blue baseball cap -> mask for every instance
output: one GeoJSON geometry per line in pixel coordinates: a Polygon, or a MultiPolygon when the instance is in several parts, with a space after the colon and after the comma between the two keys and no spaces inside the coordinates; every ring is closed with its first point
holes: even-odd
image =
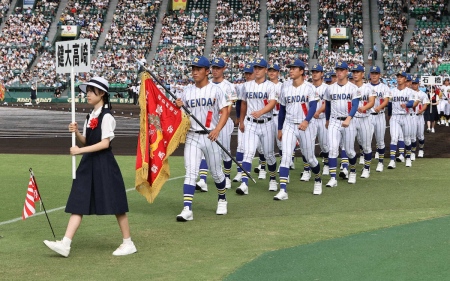
{"type": "Polygon", "coordinates": [[[324,81],[327,82],[331,82],[332,80],[331,75],[332,74],[328,73],[324,76],[324,81]]]}
{"type": "Polygon", "coordinates": [[[270,65],[269,63],[268,69],[273,69],[277,71],[280,71],[280,68],[278,64],[271,63],[270,65]]]}
{"type": "Polygon", "coordinates": [[[246,63],[243,70],[245,74],[246,73],[253,73],[254,71],[252,63],[246,63]]]}
{"type": "Polygon", "coordinates": [[[348,75],[348,79],[353,79],[353,75],[352,72],[349,72],[348,75]]]}
{"type": "Polygon", "coordinates": [[[404,72],[399,72],[395,75],[398,76],[402,76],[406,78],[407,78],[408,73],[407,75],[407,73],[403,71],[404,72]]]}
{"type": "Polygon", "coordinates": [[[330,76],[336,76],[336,74],[334,70],[333,70],[329,72],[330,76]]]}
{"type": "Polygon", "coordinates": [[[263,68],[267,68],[268,66],[267,62],[266,60],[261,58],[262,59],[258,59],[254,60],[253,65],[254,66],[258,66],[263,68]]]}
{"type": "Polygon", "coordinates": [[[370,73],[381,73],[380,68],[377,66],[372,66],[370,69],[370,73]]]}
{"type": "Polygon", "coordinates": [[[412,76],[409,74],[407,74],[406,79],[407,77],[407,81],[412,81],[412,76]]]}
{"type": "Polygon", "coordinates": [[[298,67],[304,69],[305,67],[305,65],[303,61],[299,59],[295,59],[294,61],[291,61],[291,63],[287,65],[288,68],[293,67],[298,67]]]}
{"type": "Polygon", "coordinates": [[[415,77],[412,81],[412,83],[420,83],[420,78],[419,77],[415,77]]]}
{"type": "Polygon", "coordinates": [[[198,56],[194,58],[189,66],[194,66],[208,68],[210,67],[210,63],[208,59],[206,57],[202,56],[198,56]]]}
{"type": "Polygon", "coordinates": [[[316,71],[323,72],[323,67],[319,64],[314,64],[312,67],[311,71],[316,71]]]}
{"type": "Polygon", "coordinates": [[[221,58],[214,58],[211,62],[211,66],[214,66],[222,68],[225,67],[226,64],[225,63],[223,59],[221,58]]]}
{"type": "Polygon", "coordinates": [[[337,62],[335,68],[336,69],[348,69],[348,64],[344,61],[342,62],[337,62]]]}
{"type": "Polygon", "coordinates": [[[352,69],[352,71],[366,72],[365,71],[364,66],[357,64],[359,65],[354,65],[352,69]]]}

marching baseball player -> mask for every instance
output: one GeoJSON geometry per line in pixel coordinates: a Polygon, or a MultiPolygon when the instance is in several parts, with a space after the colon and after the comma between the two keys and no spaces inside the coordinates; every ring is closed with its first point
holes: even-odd
{"type": "Polygon", "coordinates": [[[299,58],[288,65],[290,78],[293,79],[283,83],[279,99],[280,107],[280,115],[278,125],[278,138],[282,143],[283,153],[279,171],[280,177],[280,190],[278,194],[274,196],[274,200],[288,200],[288,194],[286,190],[286,186],[289,175],[289,167],[291,159],[291,155],[296,145],[296,141],[299,141],[302,154],[313,168],[312,169],[315,175],[315,181],[313,194],[318,195],[322,194],[322,182],[320,176],[320,165],[314,154],[316,131],[316,126],[309,124],[314,122],[313,117],[316,111],[317,101],[319,100],[319,96],[312,85],[304,80],[304,74],[305,64],[299,58]]]}
{"type": "MultiPolygon", "coordinates": [[[[236,161],[242,165],[244,155],[243,134],[238,128],[238,141],[236,153],[236,161]]],[[[242,97],[245,93],[243,92],[243,88],[244,84],[237,84],[236,88],[238,96],[238,100],[236,102],[236,119],[237,117],[236,123],[239,126],[240,115],[241,111],[241,105],[242,97]]],[[[244,67],[243,71],[244,73],[244,77],[247,82],[255,80],[254,70],[253,72],[253,66],[251,63],[247,63],[244,67]]],[[[237,173],[232,182],[241,182],[242,178],[242,171],[240,167],[237,167],[237,173]]]]}
{"type": "MultiPolygon", "coordinates": [[[[402,131],[399,131],[398,141],[397,146],[399,153],[399,155],[400,156],[396,157],[396,162],[405,162],[405,155],[404,157],[405,151],[405,144],[404,137],[402,131]]],[[[416,118],[413,118],[413,115],[410,113],[413,113],[413,109],[409,109],[407,110],[407,114],[406,116],[410,119],[408,123],[411,124],[412,129],[411,133],[411,137],[416,135],[416,130],[415,132],[416,125],[415,127],[416,118]]],[[[406,80],[406,87],[410,89],[411,89],[412,80],[412,76],[411,75],[407,73],[406,80]]]]}
{"type": "Polygon", "coordinates": [[[419,100],[419,104],[415,107],[415,111],[416,125],[417,126],[415,135],[413,135],[412,144],[411,160],[414,161],[415,159],[415,155],[417,144],[417,139],[419,143],[419,148],[418,157],[422,158],[424,153],[423,152],[424,145],[425,139],[424,140],[425,123],[423,114],[430,103],[430,101],[427,94],[420,90],[419,91],[419,86],[420,80],[417,76],[412,82],[412,90],[416,92],[418,96],[419,100]]]}
{"type": "Polygon", "coordinates": [[[410,155],[411,155],[411,142],[413,130],[413,124],[411,124],[411,118],[406,114],[414,114],[409,112],[409,110],[418,104],[419,100],[416,93],[407,87],[407,73],[403,72],[399,72],[397,75],[397,87],[391,90],[391,94],[388,111],[390,117],[390,133],[391,137],[390,152],[390,158],[391,160],[388,166],[388,169],[394,169],[396,166],[395,156],[397,148],[397,143],[401,134],[404,138],[406,153],[406,167],[412,167],[410,155]]]}
{"type": "MultiPolygon", "coordinates": [[[[228,116],[231,111],[231,104],[236,101],[237,97],[235,88],[233,84],[224,78],[224,72],[226,68],[225,61],[221,58],[214,58],[211,63],[211,70],[213,78],[209,81],[220,87],[230,105],[228,109],[228,116]]],[[[231,134],[234,128],[234,124],[230,117],[227,122],[220,132],[219,137],[219,141],[229,153],[230,151],[231,134]]],[[[206,160],[203,156],[200,166],[200,180],[196,184],[196,189],[204,192],[208,191],[206,181],[208,170],[206,160]]],[[[226,179],[226,188],[231,189],[231,181],[230,177],[232,162],[231,157],[224,151],[222,151],[223,166],[226,179]]]]}
{"type": "Polygon", "coordinates": [[[356,153],[354,149],[354,145],[356,134],[356,130],[352,120],[358,108],[360,100],[360,96],[357,87],[353,84],[348,82],[348,66],[346,62],[338,62],[335,67],[336,71],[337,79],[336,83],[332,84],[326,91],[324,97],[326,101],[326,106],[325,110],[326,116],[326,126],[328,130],[329,144],[330,153],[329,151],[330,180],[326,186],[329,187],[334,187],[338,185],[336,178],[337,157],[339,154],[339,145],[342,140],[350,162],[350,170],[348,182],[353,184],[356,183],[356,153]]]}
{"type": "Polygon", "coordinates": [[[370,69],[370,81],[367,85],[372,92],[376,95],[375,100],[374,106],[370,109],[371,119],[372,124],[374,128],[374,134],[376,142],[377,152],[375,158],[378,158],[378,162],[376,170],[378,172],[382,172],[384,168],[385,143],[384,141],[385,137],[386,125],[385,108],[388,104],[390,95],[390,88],[385,84],[381,82],[380,78],[381,74],[379,66],[372,66],[370,69]]]}
{"type": "Polygon", "coordinates": [[[226,181],[221,165],[220,149],[215,141],[219,138],[220,132],[227,122],[229,113],[229,108],[230,104],[220,87],[208,81],[208,76],[210,69],[210,63],[208,59],[202,56],[196,56],[190,64],[192,68],[191,73],[195,84],[185,87],[183,92],[180,97],[175,101],[178,107],[186,106],[192,113],[209,131],[205,131],[202,127],[193,120],[186,138],[184,154],[186,173],[183,189],[184,195],[184,207],[181,213],[177,216],[177,220],[182,222],[186,221],[193,220],[192,203],[195,190],[195,181],[198,175],[202,155],[204,155],[218,191],[218,202],[216,214],[221,215],[227,214],[226,187],[225,189],[226,181]]]}
{"type": "Polygon", "coordinates": [[[442,95],[442,100],[439,104],[438,106],[439,110],[443,109],[444,116],[442,117],[440,121],[442,126],[443,125],[449,126],[450,116],[450,78],[446,77],[445,79],[444,77],[444,83],[445,84],[440,87],[442,95]],[[443,122],[442,118],[443,119],[445,120],[443,122]]]}
{"type": "MultiPolygon", "coordinates": [[[[275,86],[272,82],[266,80],[266,76],[268,64],[265,59],[256,59],[253,64],[253,68],[255,75],[255,80],[244,83],[243,90],[239,128],[244,134],[244,157],[242,165],[246,171],[251,171],[252,160],[255,154],[256,148],[258,141],[261,143],[267,162],[270,175],[269,188],[270,191],[277,191],[276,172],[276,160],[274,150],[275,135],[274,137],[272,109],[276,106],[277,100],[275,86]]],[[[236,193],[243,195],[248,194],[248,177],[242,174],[242,184],[236,189],[236,193]]]]}
{"type": "Polygon", "coordinates": [[[373,106],[375,102],[376,93],[372,92],[368,86],[363,82],[365,69],[363,65],[354,65],[352,70],[354,83],[357,86],[361,96],[359,105],[358,110],[355,115],[353,120],[357,133],[357,137],[362,148],[364,155],[364,167],[360,178],[368,178],[370,175],[370,163],[372,159],[372,145],[371,147],[373,132],[374,128],[370,120],[370,110],[373,106]]]}

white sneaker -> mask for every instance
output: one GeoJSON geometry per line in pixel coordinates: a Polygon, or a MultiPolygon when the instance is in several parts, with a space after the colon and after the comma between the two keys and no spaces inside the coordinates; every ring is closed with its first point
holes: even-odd
{"type": "Polygon", "coordinates": [[[248,187],[243,181],[240,186],[236,189],[236,193],[242,195],[248,195],[248,187]]]}
{"type": "Polygon", "coordinates": [[[231,189],[231,179],[226,177],[225,179],[226,181],[225,188],[227,189],[231,189]]]}
{"type": "Polygon", "coordinates": [[[435,133],[435,129],[433,127],[431,130],[431,133],[435,133]]]}
{"type": "Polygon", "coordinates": [[[278,191],[277,183],[276,180],[270,180],[269,185],[269,191],[273,191],[274,192],[278,191]]]}
{"type": "Polygon", "coordinates": [[[200,179],[196,184],[196,190],[200,190],[202,192],[207,192],[208,190],[208,188],[206,182],[202,179],[200,179]]]}
{"type": "Polygon", "coordinates": [[[218,215],[226,215],[227,213],[227,201],[222,199],[221,198],[218,202],[216,213],[218,215]]]}
{"type": "Polygon", "coordinates": [[[335,178],[331,178],[327,184],[326,183],[326,187],[337,187],[338,183],[336,179],[335,178]]]}
{"type": "Polygon", "coordinates": [[[254,172],[257,173],[259,173],[261,169],[261,164],[258,165],[258,166],[254,168],[254,172]]]}
{"type": "Polygon", "coordinates": [[[356,172],[350,172],[349,175],[348,179],[348,183],[353,184],[357,183],[356,182],[356,172]]]}
{"type": "Polygon", "coordinates": [[[364,155],[361,155],[359,160],[359,164],[364,165],[365,162],[364,155]]]}
{"type": "Polygon", "coordinates": [[[348,170],[349,169],[345,168],[341,170],[339,174],[339,178],[340,177],[343,179],[348,179],[348,170]]]}
{"type": "Polygon", "coordinates": [[[65,245],[64,245],[62,241],[51,241],[45,240],[43,241],[46,246],[55,252],[65,257],[68,257],[70,253],[70,250],[71,248],[65,245]]]}
{"type": "Polygon", "coordinates": [[[308,171],[304,171],[301,178],[300,177],[300,181],[306,181],[306,182],[310,180],[311,176],[311,172],[310,170],[308,171]]]}
{"type": "Polygon", "coordinates": [[[447,123],[446,121],[446,127],[450,126],[449,125],[448,121],[447,123]]]}
{"type": "Polygon", "coordinates": [[[132,242],[125,244],[126,243],[121,244],[113,253],[114,256],[123,256],[135,253],[137,252],[137,250],[133,242],[132,242]]]}
{"type": "Polygon", "coordinates": [[[360,177],[363,178],[369,178],[370,174],[370,170],[368,169],[363,169],[362,173],[360,177]]]}
{"type": "Polygon", "coordinates": [[[424,156],[424,151],[423,150],[419,150],[417,158],[418,157],[419,158],[423,158],[424,156]]]}
{"type": "Polygon", "coordinates": [[[190,221],[193,220],[193,214],[192,210],[190,210],[188,206],[185,206],[180,214],[176,216],[177,221],[182,222],[190,221]]]}
{"type": "Polygon", "coordinates": [[[384,168],[384,167],[383,163],[379,162],[377,165],[376,172],[382,172],[384,168]]]}
{"type": "Polygon", "coordinates": [[[291,170],[295,170],[295,164],[296,163],[292,162],[289,168],[291,170]]]}
{"type": "Polygon", "coordinates": [[[264,170],[260,170],[259,172],[258,179],[266,179],[266,174],[268,173],[264,170]]]}
{"type": "Polygon", "coordinates": [[[388,169],[395,169],[396,167],[396,165],[395,160],[390,160],[389,164],[388,165],[388,169]]]}
{"type": "Polygon", "coordinates": [[[324,165],[323,168],[322,175],[329,175],[329,166],[328,165],[324,165]]]}
{"type": "Polygon", "coordinates": [[[241,182],[242,178],[242,172],[238,172],[235,177],[234,176],[233,182],[241,182]]]}
{"type": "Polygon", "coordinates": [[[374,159],[375,157],[375,159],[379,159],[379,152],[376,152],[375,155],[374,159]]]}
{"type": "Polygon", "coordinates": [[[322,182],[320,181],[315,181],[314,185],[313,194],[316,195],[321,195],[322,193],[322,182]]]}
{"type": "Polygon", "coordinates": [[[405,158],[404,155],[400,154],[396,159],[396,162],[405,162],[405,158]]]}
{"type": "Polygon", "coordinates": [[[288,198],[288,193],[283,189],[282,189],[277,193],[279,194],[275,195],[273,199],[279,201],[283,200],[287,200],[288,198]]]}
{"type": "Polygon", "coordinates": [[[405,167],[406,166],[407,167],[411,167],[412,166],[412,162],[411,159],[407,158],[406,161],[405,167]]]}
{"type": "Polygon", "coordinates": [[[412,160],[410,161],[415,161],[416,156],[415,153],[411,153],[410,159],[412,160]]]}

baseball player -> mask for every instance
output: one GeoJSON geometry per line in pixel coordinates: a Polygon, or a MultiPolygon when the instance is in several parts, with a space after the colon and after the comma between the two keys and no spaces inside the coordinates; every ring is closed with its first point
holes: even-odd
{"type": "Polygon", "coordinates": [[[313,168],[312,169],[315,175],[314,189],[313,194],[318,195],[322,194],[322,182],[320,176],[320,165],[315,156],[314,156],[316,132],[316,126],[311,124],[316,120],[312,120],[316,110],[317,102],[319,98],[318,92],[316,92],[314,86],[304,80],[304,74],[305,64],[299,59],[297,59],[288,65],[290,80],[283,83],[279,99],[280,107],[280,115],[278,125],[278,139],[282,142],[282,146],[284,153],[281,160],[279,172],[280,180],[280,190],[278,194],[274,196],[274,200],[288,200],[288,194],[286,190],[286,186],[289,175],[289,167],[291,160],[291,155],[296,145],[296,141],[299,141],[302,154],[313,168]]]}
{"type": "Polygon", "coordinates": [[[381,82],[380,77],[380,68],[377,66],[372,66],[370,69],[370,83],[367,84],[367,87],[376,95],[374,105],[370,110],[370,116],[372,124],[374,128],[374,134],[376,142],[377,152],[375,158],[378,158],[378,162],[376,170],[378,172],[382,172],[384,168],[385,142],[384,143],[386,129],[386,125],[385,108],[388,104],[391,91],[387,85],[381,82]]]}
{"type": "MultiPolygon", "coordinates": [[[[243,134],[238,128],[238,141],[236,153],[236,161],[241,164],[243,160],[244,155],[243,134]]],[[[236,117],[237,119],[236,124],[239,124],[240,117],[242,96],[244,95],[243,88],[244,84],[237,84],[236,88],[238,96],[238,100],[236,102],[236,117]]],[[[247,82],[255,80],[254,70],[253,72],[253,66],[251,63],[247,63],[244,67],[243,71],[244,73],[244,77],[247,82]]],[[[237,167],[237,173],[232,182],[241,182],[242,178],[242,171],[240,167],[237,167]]]]}
{"type": "MultiPolygon", "coordinates": [[[[266,80],[266,76],[268,64],[265,59],[256,59],[253,64],[253,68],[255,75],[255,80],[244,83],[243,90],[239,128],[244,134],[244,158],[242,164],[243,168],[247,171],[251,171],[252,160],[255,154],[257,143],[260,142],[262,146],[264,154],[267,160],[268,168],[270,174],[269,191],[277,191],[278,188],[276,180],[276,160],[274,150],[275,135],[274,137],[272,109],[276,106],[277,100],[275,86],[272,82],[266,80]]],[[[242,184],[236,189],[236,193],[243,195],[248,194],[248,177],[242,174],[242,184]]]]}
{"type": "Polygon", "coordinates": [[[180,97],[175,101],[178,107],[186,106],[191,112],[209,131],[205,131],[202,127],[193,120],[191,120],[190,128],[186,138],[184,154],[186,173],[183,189],[184,195],[184,207],[181,213],[177,216],[177,220],[182,222],[186,221],[193,220],[192,203],[195,190],[195,181],[198,175],[202,154],[204,155],[218,191],[218,202],[216,214],[221,215],[227,214],[226,187],[225,189],[226,181],[221,165],[220,149],[215,141],[219,138],[220,132],[227,122],[229,114],[229,108],[230,104],[220,87],[208,81],[208,76],[210,69],[210,63],[208,59],[202,56],[196,56],[190,64],[192,68],[191,73],[195,84],[185,87],[183,92],[180,97]]]}
{"type": "Polygon", "coordinates": [[[406,153],[406,167],[412,167],[410,155],[411,155],[411,142],[413,130],[411,122],[411,118],[407,117],[407,114],[413,114],[408,111],[418,104],[419,100],[416,93],[407,87],[407,73],[403,72],[399,72],[397,75],[397,87],[391,90],[391,94],[388,111],[389,116],[393,116],[390,119],[390,133],[391,137],[390,152],[390,158],[391,160],[388,166],[388,169],[394,169],[396,166],[395,156],[397,148],[397,143],[401,133],[404,138],[406,153]]]}
{"type": "Polygon", "coordinates": [[[339,153],[339,145],[342,139],[346,151],[349,158],[350,166],[350,172],[348,178],[348,182],[352,184],[356,183],[356,153],[354,149],[354,145],[356,134],[356,130],[352,120],[358,108],[360,100],[360,96],[357,87],[353,84],[348,82],[348,66],[346,62],[338,62],[335,67],[336,71],[337,79],[336,83],[332,84],[325,92],[324,98],[326,101],[325,115],[326,113],[326,126],[328,130],[329,150],[330,181],[325,185],[328,187],[334,187],[338,185],[336,178],[337,157],[339,153]]]}
{"type": "Polygon", "coordinates": [[[373,106],[375,102],[376,93],[370,90],[370,88],[363,82],[365,69],[363,65],[354,65],[352,70],[354,83],[358,88],[361,97],[359,106],[353,120],[357,133],[357,137],[360,145],[364,154],[364,167],[360,178],[368,178],[370,175],[370,163],[372,159],[372,140],[373,132],[374,128],[370,120],[370,110],[373,106]]]}
{"type": "Polygon", "coordinates": [[[332,84],[332,80],[331,75],[330,73],[326,73],[324,76],[324,81],[326,85],[330,85],[332,84]]]}
{"type": "MultiPolygon", "coordinates": [[[[211,71],[213,78],[209,81],[219,86],[225,95],[227,101],[230,105],[228,109],[228,115],[231,113],[231,104],[238,99],[235,88],[233,84],[224,78],[224,72],[226,68],[224,60],[221,58],[214,58],[211,63],[211,71]]],[[[234,124],[230,117],[227,122],[220,132],[218,140],[229,153],[230,151],[231,134],[234,128],[234,124]]],[[[196,184],[196,189],[204,192],[208,191],[206,181],[208,170],[208,168],[205,157],[203,157],[200,166],[200,180],[196,184]]],[[[232,162],[231,157],[224,151],[222,151],[223,166],[226,179],[226,188],[231,189],[231,181],[230,177],[232,162]]]]}
{"type": "MultiPolygon", "coordinates": [[[[442,101],[439,103],[438,108],[441,109],[443,108],[445,123],[446,126],[449,126],[450,116],[450,80],[447,76],[444,80],[444,84],[440,88],[442,95],[442,101]]],[[[444,125],[442,119],[441,120],[441,125],[444,125]]]]}
{"type": "MultiPolygon", "coordinates": [[[[404,137],[402,131],[399,131],[399,134],[397,146],[399,152],[399,156],[397,157],[396,158],[396,162],[405,162],[405,155],[404,157],[405,151],[405,146],[404,137]]],[[[412,118],[413,109],[409,109],[407,110],[407,114],[406,116],[410,119],[408,123],[411,124],[412,129],[411,133],[411,137],[415,136],[416,132],[415,130],[416,126],[415,127],[416,118],[412,118]]],[[[410,89],[411,89],[412,80],[412,76],[409,74],[407,74],[406,79],[406,87],[410,89]]]]}
{"type": "Polygon", "coordinates": [[[412,90],[416,92],[418,96],[419,100],[419,104],[415,107],[415,111],[416,125],[417,126],[415,135],[413,135],[412,144],[411,160],[414,161],[415,159],[415,155],[417,144],[417,138],[419,143],[419,148],[418,157],[423,157],[423,151],[425,139],[424,138],[425,123],[423,114],[425,111],[430,101],[427,94],[420,90],[419,91],[419,86],[420,80],[417,76],[412,82],[412,90]]]}

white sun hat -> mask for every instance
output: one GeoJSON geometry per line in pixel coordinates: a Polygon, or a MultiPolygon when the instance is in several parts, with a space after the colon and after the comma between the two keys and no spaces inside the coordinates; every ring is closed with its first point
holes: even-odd
{"type": "Polygon", "coordinates": [[[109,85],[108,81],[105,79],[101,77],[93,77],[92,79],[85,83],[80,84],[79,87],[80,91],[84,93],[86,93],[86,90],[87,86],[92,86],[104,91],[106,93],[108,93],[109,85]]]}

